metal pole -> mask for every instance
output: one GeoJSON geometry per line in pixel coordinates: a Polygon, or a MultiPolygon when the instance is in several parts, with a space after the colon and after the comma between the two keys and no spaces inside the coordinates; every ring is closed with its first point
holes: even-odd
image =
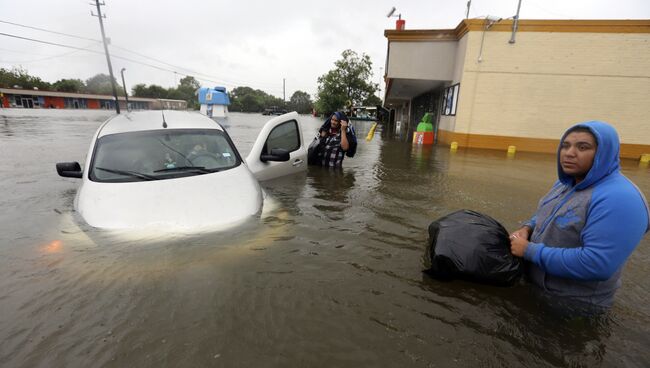
{"type": "Polygon", "coordinates": [[[515,35],[518,28],[518,24],[520,9],[522,0],[519,0],[518,2],[518,6],[516,15],[514,17],[513,26],[512,31],[511,38],[509,41],[510,44],[514,44],[515,42],[515,35]]]}
{"type": "Polygon", "coordinates": [[[284,77],[283,80],[283,102],[286,102],[286,94],[285,83],[286,79],[284,77]]]}
{"type": "MultiPolygon", "coordinates": [[[[107,45],[100,6],[104,4],[104,2],[100,5],[99,0],[95,0],[96,6],[98,12],[97,16],[99,20],[104,48],[108,66],[112,90],[115,101],[116,114],[120,114],[120,110],[119,103],[117,96],[117,92],[115,84],[110,57],[107,45]]],[[[91,11],[91,15],[95,16],[94,15],[91,11]]]]}
{"type": "Polygon", "coordinates": [[[125,83],[124,72],[127,69],[123,68],[121,70],[121,76],[123,84],[123,87],[125,95],[126,105],[127,111],[129,111],[129,104],[128,95],[125,83]]]}
{"type": "Polygon", "coordinates": [[[381,100],[381,84],[383,77],[382,73],[383,67],[378,68],[380,69],[379,77],[378,92],[379,96],[378,96],[381,100]]]}
{"type": "Polygon", "coordinates": [[[467,4],[467,8],[466,19],[470,18],[469,17],[469,15],[471,4],[471,0],[468,0],[467,4]]]}

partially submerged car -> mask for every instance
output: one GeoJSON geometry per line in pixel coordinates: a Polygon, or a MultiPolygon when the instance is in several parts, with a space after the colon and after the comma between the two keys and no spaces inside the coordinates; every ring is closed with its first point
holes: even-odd
{"type": "Polygon", "coordinates": [[[87,223],[93,227],[111,229],[158,228],[175,229],[218,228],[236,224],[260,213],[263,205],[264,194],[259,182],[307,170],[306,150],[302,137],[302,129],[298,114],[294,112],[273,118],[264,125],[245,161],[240,155],[227,132],[219,123],[199,113],[180,111],[145,111],[113,116],[99,127],[92,141],[83,170],[78,162],[57,163],[56,168],[60,176],[82,179],[75,200],[75,209],[87,223]]]}

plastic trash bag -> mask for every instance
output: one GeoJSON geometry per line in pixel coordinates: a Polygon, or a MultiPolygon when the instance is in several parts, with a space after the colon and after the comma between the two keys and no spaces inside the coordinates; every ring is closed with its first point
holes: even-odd
{"type": "Polygon", "coordinates": [[[509,234],[500,223],[488,216],[471,210],[461,210],[443,217],[429,224],[429,243],[426,256],[426,273],[436,278],[444,280],[465,279],[476,282],[507,286],[516,283],[520,278],[523,272],[522,260],[513,256],[510,251],[509,234]]]}
{"type": "Polygon", "coordinates": [[[322,160],[323,156],[324,144],[323,140],[317,135],[312,141],[308,148],[308,165],[321,165],[322,160]]]}

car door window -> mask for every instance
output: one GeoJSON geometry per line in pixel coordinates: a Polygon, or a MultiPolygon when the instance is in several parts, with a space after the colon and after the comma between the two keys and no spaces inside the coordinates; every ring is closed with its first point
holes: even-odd
{"type": "Polygon", "coordinates": [[[300,136],[297,121],[293,120],[281,124],[277,126],[270,132],[263,149],[262,154],[267,154],[273,149],[279,148],[284,149],[290,152],[297,151],[300,147],[300,136]]]}

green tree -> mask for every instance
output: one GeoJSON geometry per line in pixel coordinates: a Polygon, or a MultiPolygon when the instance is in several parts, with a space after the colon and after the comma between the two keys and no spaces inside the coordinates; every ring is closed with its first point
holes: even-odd
{"type": "Polygon", "coordinates": [[[84,91],[86,87],[83,81],[79,79],[61,79],[52,84],[52,88],[54,91],[63,92],[79,93],[84,91]]]}
{"type": "Polygon", "coordinates": [[[179,99],[187,101],[188,108],[193,109],[198,109],[199,107],[197,92],[201,85],[194,77],[190,76],[186,76],[180,80],[179,84],[174,90],[170,89],[169,94],[170,98],[179,99]]]}
{"type": "Polygon", "coordinates": [[[372,95],[376,93],[378,86],[376,83],[371,82],[372,70],[372,63],[369,56],[364,53],[360,56],[354,51],[349,49],[342,52],[341,59],[335,62],[335,68],[318,78],[318,91],[316,105],[318,111],[326,114],[349,107],[362,104],[372,95]]]}
{"type": "Polygon", "coordinates": [[[298,90],[294,92],[290,99],[289,104],[289,109],[296,111],[299,113],[310,113],[313,107],[313,103],[309,94],[303,91],[298,90]]]}
{"type": "Polygon", "coordinates": [[[229,110],[231,111],[250,112],[261,112],[265,108],[275,106],[282,109],[286,108],[284,101],[263,91],[244,86],[240,86],[235,88],[229,92],[229,96],[231,103],[229,110]]]}
{"type": "Polygon", "coordinates": [[[375,106],[380,105],[382,104],[382,100],[374,94],[370,95],[369,95],[367,99],[363,102],[363,106],[375,106]]]}
{"type": "Polygon", "coordinates": [[[168,90],[163,87],[157,85],[151,84],[147,89],[147,96],[145,97],[154,98],[168,98],[169,92],[168,90]]]}
{"type": "Polygon", "coordinates": [[[31,89],[36,88],[46,90],[51,89],[51,84],[42,80],[38,77],[29,75],[28,71],[21,67],[13,67],[10,69],[0,68],[0,87],[11,88],[17,87],[15,88],[31,89]]]}
{"type": "MultiPolygon", "coordinates": [[[[94,94],[113,95],[111,80],[109,76],[105,74],[100,73],[86,80],[86,92],[94,94]]],[[[122,97],[124,94],[123,88],[119,88],[120,84],[119,85],[114,77],[113,80],[115,83],[117,94],[122,97]]]]}
{"type": "Polygon", "coordinates": [[[157,98],[170,98],[170,91],[174,91],[174,89],[166,89],[163,87],[153,84],[149,86],[145,84],[137,84],[132,87],[132,94],[134,97],[157,98]]]}
{"type": "Polygon", "coordinates": [[[133,86],[132,87],[131,95],[135,97],[147,97],[148,91],[146,84],[142,83],[140,83],[133,86]]]}

